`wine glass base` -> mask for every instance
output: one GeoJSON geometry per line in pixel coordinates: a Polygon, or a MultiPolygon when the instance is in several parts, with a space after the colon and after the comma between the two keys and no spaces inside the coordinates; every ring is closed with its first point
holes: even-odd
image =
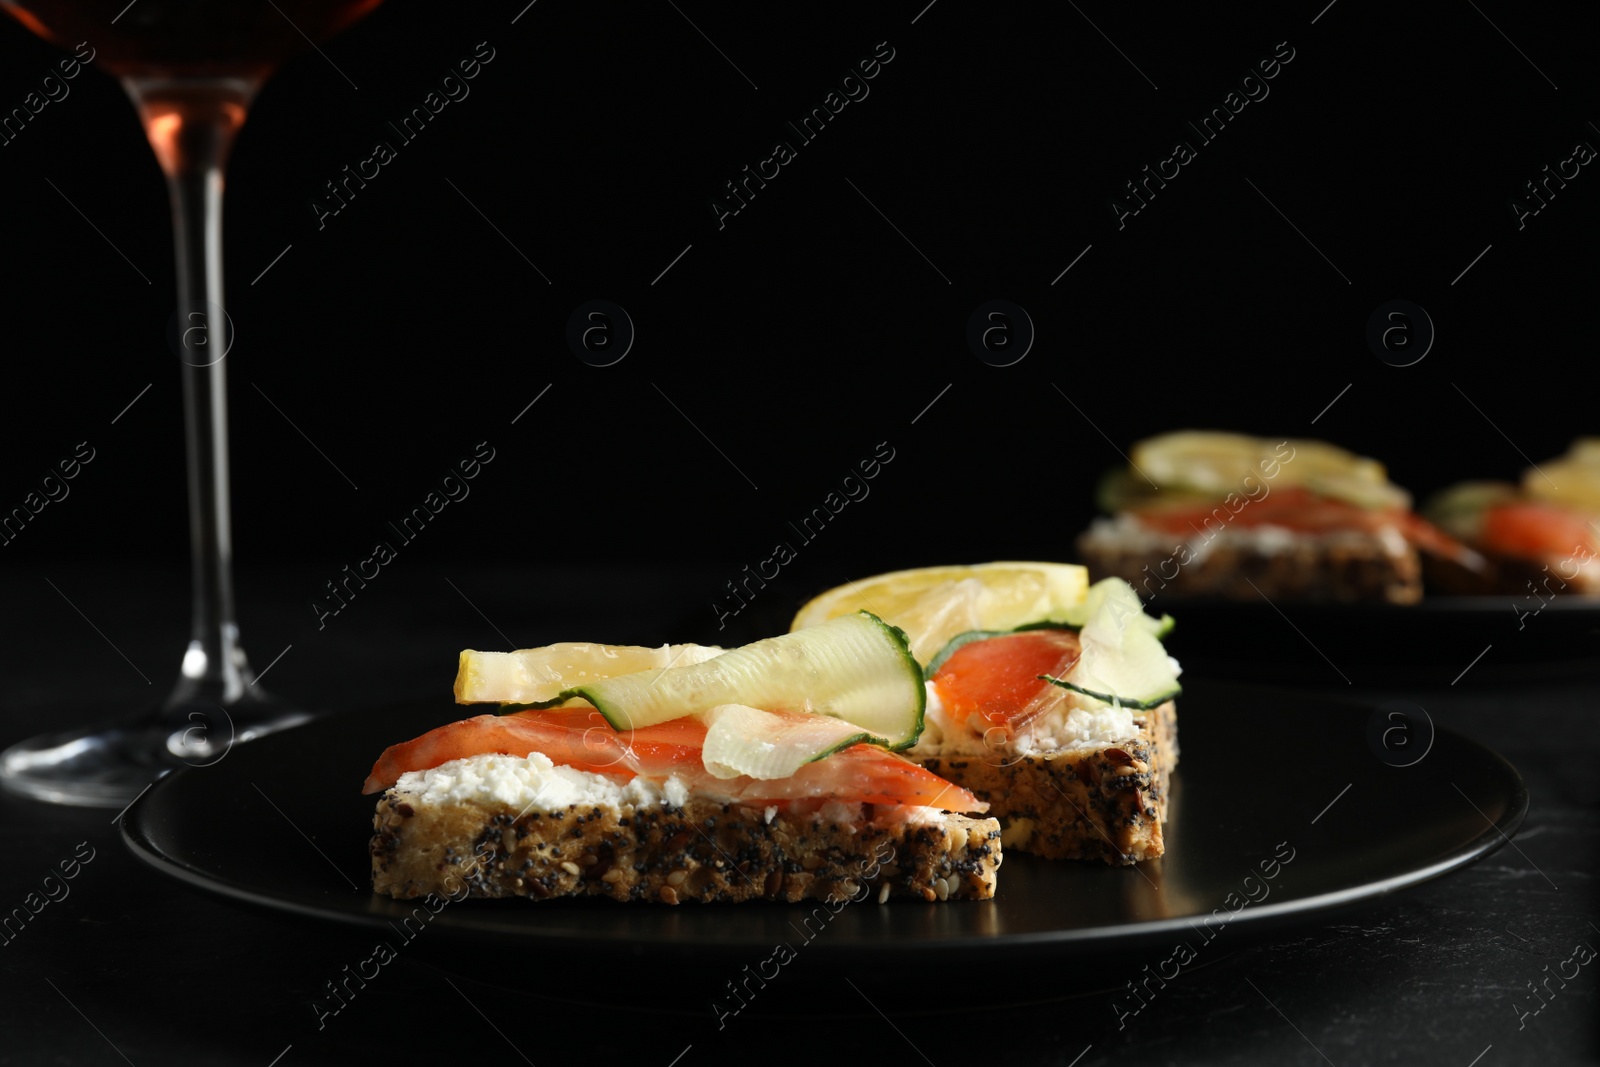
{"type": "Polygon", "coordinates": [[[258,698],[227,707],[198,702],[149,709],[130,718],[27,739],[0,753],[0,787],[15,794],[50,803],[111,808],[126,807],[156,780],[181,767],[208,767],[224,759],[233,745],[310,721],[312,713],[258,698]]]}

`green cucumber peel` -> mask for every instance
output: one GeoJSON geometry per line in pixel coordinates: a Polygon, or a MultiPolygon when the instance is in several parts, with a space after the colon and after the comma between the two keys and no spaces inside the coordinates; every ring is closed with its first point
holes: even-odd
{"type": "Polygon", "coordinates": [[[1166,694],[1147,700],[1140,701],[1094,691],[1049,675],[1038,675],[1038,679],[1101,701],[1109,705],[1122,707],[1134,710],[1152,710],[1181,695],[1182,687],[1176,687],[1166,694]]]}
{"type": "Polygon", "coordinates": [[[857,744],[870,744],[891,751],[896,751],[896,746],[891,745],[886,739],[874,736],[867,732],[863,731],[842,740],[806,760],[807,763],[817,762],[834,754],[857,744]]]}
{"type": "MultiPolygon", "coordinates": [[[[545,710],[559,707],[578,694],[576,690],[564,690],[556,696],[546,701],[530,703],[504,703],[495,707],[493,713],[497,715],[508,715],[530,710],[545,710]]],[[[576,707],[571,710],[582,710],[576,707]]]]}
{"type": "MultiPolygon", "coordinates": [[[[1080,631],[1088,619],[1075,616],[1059,620],[1046,620],[1024,624],[1006,632],[1020,632],[1039,629],[1060,629],[1080,631]]],[[[1146,620],[1144,625],[1151,627],[1151,632],[1159,639],[1166,637],[1175,627],[1175,618],[1164,613],[1158,620],[1142,613],[1140,617],[1146,620]]]]}
{"type": "MultiPolygon", "coordinates": [[[[896,743],[867,729],[813,758],[819,759],[851,744],[867,742],[894,751],[910,748],[919,740],[925,726],[926,698],[922,667],[912,654],[908,635],[900,628],[888,623],[870,611],[862,610],[856,613],[869,619],[889,641],[915,692],[915,712],[911,728],[896,743]]],[[[592,704],[613,728],[620,731],[632,728],[632,720],[624,708],[617,705],[604,693],[610,678],[566,688],[549,700],[531,704],[500,705],[497,714],[512,714],[524,710],[538,710],[556,707],[576,698],[592,704]]],[[[658,668],[658,673],[676,670],[692,670],[704,664],[697,664],[679,668],[658,668]]],[[[791,634],[782,636],[787,639],[798,635],[791,634]]],[[[855,725],[854,721],[834,716],[855,725]]]]}
{"type": "MultiPolygon", "coordinates": [[[[880,745],[890,751],[900,751],[914,746],[924,731],[927,693],[924,683],[924,671],[912,653],[910,639],[905,630],[886,621],[872,612],[862,609],[857,612],[871,620],[886,633],[897,647],[904,665],[914,684],[917,695],[916,699],[915,722],[907,738],[898,744],[890,744],[887,739],[863,734],[863,739],[870,743],[880,745]]],[[[829,755],[845,746],[841,745],[823,755],[829,755]]]]}
{"type": "MultiPolygon", "coordinates": [[[[541,710],[551,706],[552,702],[543,702],[541,703],[503,703],[494,708],[493,713],[497,715],[505,715],[514,714],[528,710],[541,710]]],[[[565,698],[557,697],[558,702],[565,698]]]]}
{"type": "Polygon", "coordinates": [[[929,662],[923,673],[924,680],[930,680],[954,654],[967,644],[1026,630],[1045,629],[1059,629],[1076,631],[1079,627],[1045,622],[1028,624],[1015,630],[975,630],[962,632],[951,638],[929,662]]]}
{"type": "MultiPolygon", "coordinates": [[[[966,644],[1008,634],[1050,629],[1077,632],[1082,629],[1083,621],[1051,620],[1042,620],[1024,624],[1009,630],[975,630],[962,632],[951,638],[929,662],[923,673],[924,680],[930,680],[951,656],[966,644]]],[[[1163,615],[1156,625],[1155,636],[1159,639],[1166,636],[1175,627],[1175,620],[1169,615],[1163,615]]]]}

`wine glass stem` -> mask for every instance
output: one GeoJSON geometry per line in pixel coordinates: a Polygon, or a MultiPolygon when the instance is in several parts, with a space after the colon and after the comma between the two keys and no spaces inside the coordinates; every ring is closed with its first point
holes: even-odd
{"type": "Polygon", "coordinates": [[[176,243],[177,309],[172,339],[181,363],[185,419],[192,572],[192,630],[179,681],[167,701],[169,707],[200,702],[231,706],[244,699],[253,679],[238,638],[232,571],[226,357],[234,335],[225,307],[221,243],[223,172],[234,135],[242,123],[256,85],[237,79],[129,79],[124,83],[136,103],[169,186],[176,243]]]}

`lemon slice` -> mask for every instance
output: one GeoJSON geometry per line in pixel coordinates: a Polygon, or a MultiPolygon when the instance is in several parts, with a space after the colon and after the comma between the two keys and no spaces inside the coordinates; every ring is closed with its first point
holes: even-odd
{"type": "Polygon", "coordinates": [[[1243,479],[1252,475],[1259,478],[1275,458],[1274,444],[1247,435],[1210,431],[1177,431],[1140,441],[1132,446],[1129,457],[1133,466],[1159,486],[1179,487],[1220,494],[1238,490],[1243,479]]]}
{"type": "Polygon", "coordinates": [[[1545,462],[1524,472],[1522,486],[1531,497],[1586,511],[1600,512],[1600,438],[1579,438],[1565,455],[1545,462]]]}
{"type": "Polygon", "coordinates": [[[1033,622],[1056,618],[1083,602],[1087,589],[1087,572],[1082,566],[1039,562],[996,562],[963,566],[940,566],[899,571],[850,582],[823,593],[804,605],[791,623],[791,630],[802,629],[863,609],[906,631],[913,656],[924,664],[954,636],[969,630],[1005,630],[1033,622]]]}
{"type": "Polygon", "coordinates": [[[565,642],[507,653],[462,650],[454,690],[457,703],[510,703],[533,704],[551,700],[567,689],[586,683],[647,670],[701,663],[722,653],[723,648],[690,644],[662,646],[658,648],[579,642],[565,642]]]}
{"type": "Polygon", "coordinates": [[[1232,492],[1243,493],[1256,483],[1305,487],[1326,496],[1369,508],[1410,507],[1409,494],[1389,482],[1383,464],[1323,441],[1293,438],[1279,441],[1226,432],[1190,430],[1164,434],[1136,443],[1129,457],[1135,468],[1161,487],[1202,492],[1219,496],[1232,492]]]}
{"type": "Polygon", "coordinates": [[[1567,456],[1572,459],[1588,465],[1600,466],[1600,437],[1584,437],[1574,441],[1567,456]]]}

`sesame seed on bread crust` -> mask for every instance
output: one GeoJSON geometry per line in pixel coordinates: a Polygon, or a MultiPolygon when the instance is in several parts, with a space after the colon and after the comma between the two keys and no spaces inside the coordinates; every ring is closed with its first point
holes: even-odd
{"type": "Polygon", "coordinates": [[[1167,813],[1169,779],[1178,757],[1175,704],[1169,700],[1155,709],[1134,715],[1140,730],[1138,738],[1098,745],[1081,745],[1042,755],[1017,756],[998,751],[988,754],[942,754],[936,749],[915,753],[925,768],[966,788],[990,803],[990,814],[1001,820],[1004,847],[1051,858],[1099,860],[1114,864],[1129,864],[1158,857],[1164,852],[1163,824],[1167,813]]]}
{"type": "Polygon", "coordinates": [[[853,898],[901,896],[930,900],[991,898],[1002,859],[999,822],[948,813],[910,822],[888,809],[864,805],[860,821],[835,821],[819,811],[776,811],[692,796],[682,807],[573,805],[560,810],[527,810],[472,803],[419,804],[417,797],[390,788],[378,800],[371,848],[374,890],[403,900],[432,894],[474,898],[602,896],[621,901],[685,902],[796,901],[812,899],[834,903],[853,898]]]}

